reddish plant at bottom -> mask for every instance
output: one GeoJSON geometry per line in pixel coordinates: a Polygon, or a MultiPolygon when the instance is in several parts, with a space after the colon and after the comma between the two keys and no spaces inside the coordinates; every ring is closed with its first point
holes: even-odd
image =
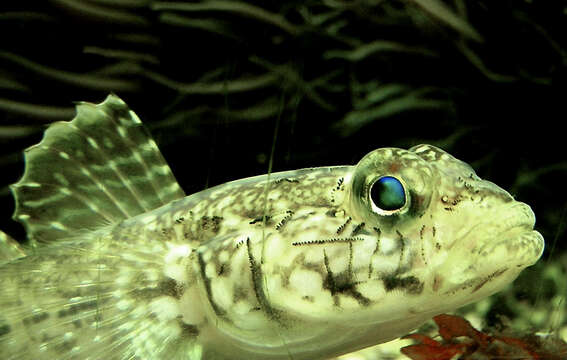
{"type": "Polygon", "coordinates": [[[499,334],[491,335],[477,330],[464,318],[452,315],[442,314],[433,318],[439,329],[440,341],[435,340],[428,336],[417,333],[408,335],[403,338],[415,340],[419,343],[401,348],[401,352],[413,360],[494,360],[499,359],[552,360],[562,360],[567,359],[567,344],[558,338],[553,337],[542,337],[535,334],[529,334],[518,337],[506,336],[499,334]]]}

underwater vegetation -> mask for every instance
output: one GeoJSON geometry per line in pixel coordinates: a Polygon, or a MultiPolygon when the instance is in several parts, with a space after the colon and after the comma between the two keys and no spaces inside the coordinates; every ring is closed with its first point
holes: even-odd
{"type": "Polygon", "coordinates": [[[563,359],[567,356],[567,343],[558,338],[546,338],[540,335],[530,334],[518,337],[502,334],[492,335],[478,331],[467,321],[461,317],[449,315],[437,315],[433,319],[439,328],[439,334],[442,338],[441,343],[425,335],[417,333],[411,334],[404,337],[418,341],[420,344],[405,346],[400,351],[413,360],[426,360],[475,359],[479,360],[502,359],[558,360],[563,359]]]}
{"type": "MultiPolygon", "coordinates": [[[[567,248],[567,155],[562,127],[567,115],[564,106],[567,89],[567,10],[562,1],[418,0],[231,1],[227,0],[181,1],[123,0],[31,0],[23,2],[1,2],[0,16],[0,43],[0,202],[0,227],[24,243],[24,230],[10,218],[14,208],[8,185],[17,181],[23,172],[22,149],[38,142],[47,123],[74,117],[73,101],[101,102],[110,91],[120,95],[143,119],[188,194],[230,180],[268,172],[314,166],[353,164],[368,151],[385,146],[409,147],[419,143],[431,143],[472,164],[479,175],[498,184],[532,207],[537,217],[536,229],[545,236],[546,248],[542,261],[525,271],[509,290],[461,310],[477,329],[503,324],[524,334],[551,333],[566,339],[567,248]]],[[[428,335],[434,335],[436,328],[430,324],[428,335]]]]}

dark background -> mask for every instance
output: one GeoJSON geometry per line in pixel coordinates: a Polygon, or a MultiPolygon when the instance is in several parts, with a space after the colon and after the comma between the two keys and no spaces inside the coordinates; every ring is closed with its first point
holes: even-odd
{"type": "Polygon", "coordinates": [[[120,96],[134,109],[150,130],[187,194],[230,180],[266,173],[273,149],[273,171],[325,165],[354,164],[369,151],[382,146],[408,147],[420,143],[433,143],[472,165],[481,177],[491,180],[532,206],[538,217],[537,227],[547,239],[545,260],[565,263],[567,213],[567,158],[565,150],[567,36],[567,4],[563,1],[378,1],[179,1],[168,3],[145,0],[31,0],[0,2],[0,171],[0,228],[21,240],[26,237],[19,225],[10,219],[14,205],[7,185],[16,182],[23,172],[23,149],[38,142],[47,123],[70,119],[74,116],[73,101],[101,102],[110,91],[120,96]]]}

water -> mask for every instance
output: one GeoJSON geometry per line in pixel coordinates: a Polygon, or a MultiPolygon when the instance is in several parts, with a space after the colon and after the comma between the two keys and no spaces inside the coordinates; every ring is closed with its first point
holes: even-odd
{"type": "Polygon", "coordinates": [[[509,318],[513,328],[567,335],[565,320],[565,241],[567,220],[567,161],[561,124],[564,120],[565,68],[564,10],[557,4],[517,3],[506,5],[483,2],[456,1],[450,4],[451,13],[430,7],[438,1],[416,1],[414,6],[396,1],[355,3],[345,2],[224,2],[204,1],[201,8],[173,9],[148,0],[118,2],[57,0],[3,6],[0,10],[0,31],[5,34],[0,43],[0,188],[0,228],[23,240],[25,235],[17,223],[10,221],[13,203],[7,187],[22,175],[22,149],[39,141],[44,124],[57,120],[68,120],[73,113],[72,100],[102,101],[110,90],[124,98],[148,126],[187,194],[225,181],[268,172],[313,166],[352,164],[369,151],[382,146],[408,147],[420,143],[431,143],[470,163],[481,177],[488,178],[532,206],[538,219],[536,226],[548,242],[543,260],[521,276],[510,290],[463,311],[480,324],[497,324],[509,318]],[[455,22],[451,14],[468,19],[473,32],[462,20],[455,22]]]}

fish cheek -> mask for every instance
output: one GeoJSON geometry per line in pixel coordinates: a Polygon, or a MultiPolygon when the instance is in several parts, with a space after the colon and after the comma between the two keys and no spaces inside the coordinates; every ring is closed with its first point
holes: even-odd
{"type": "Polygon", "coordinates": [[[405,215],[409,218],[415,219],[420,218],[425,214],[431,202],[431,196],[421,195],[414,191],[415,190],[410,190],[411,203],[407,213],[405,215]]]}

